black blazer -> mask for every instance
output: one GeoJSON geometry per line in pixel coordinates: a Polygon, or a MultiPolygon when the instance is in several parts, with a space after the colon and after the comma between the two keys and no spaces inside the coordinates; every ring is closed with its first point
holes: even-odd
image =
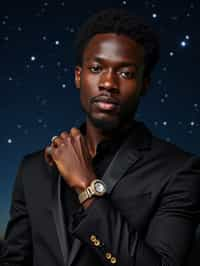
{"type": "Polygon", "coordinates": [[[64,213],[61,201],[61,178],[55,169],[48,166],[41,151],[26,156],[21,163],[15,182],[12,200],[11,217],[7,227],[5,241],[1,249],[0,264],[4,266],[3,262],[13,263],[19,263],[16,265],[53,266],[93,266],[114,265],[127,266],[152,266],[159,265],[176,266],[183,265],[190,251],[196,227],[199,221],[200,207],[200,158],[183,151],[172,144],[153,136],[150,132],[142,123],[138,122],[137,125],[120,147],[102,179],[106,182],[108,189],[108,194],[101,198],[97,198],[85,212],[78,215],[76,211],[80,206],[74,191],[68,189],[68,208],[64,213]],[[71,253],[67,241],[69,230],[75,237],[71,253]],[[65,227],[64,216],[70,225],[65,227]]]}

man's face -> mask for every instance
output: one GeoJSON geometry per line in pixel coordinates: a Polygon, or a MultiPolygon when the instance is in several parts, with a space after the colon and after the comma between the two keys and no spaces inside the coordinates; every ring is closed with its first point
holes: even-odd
{"type": "Polygon", "coordinates": [[[76,86],[80,91],[80,99],[82,107],[87,116],[87,121],[97,127],[107,132],[120,127],[130,122],[135,114],[141,95],[143,95],[148,85],[148,79],[143,77],[144,69],[144,50],[142,46],[138,44],[133,40],[123,35],[119,35],[112,33],[108,33],[104,34],[98,34],[91,38],[84,51],[83,58],[83,62],[82,66],[76,66],[75,72],[76,86]]]}

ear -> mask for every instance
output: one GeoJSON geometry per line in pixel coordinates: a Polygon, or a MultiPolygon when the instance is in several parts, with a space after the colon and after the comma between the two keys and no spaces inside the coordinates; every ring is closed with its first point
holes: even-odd
{"type": "Polygon", "coordinates": [[[141,91],[141,96],[145,96],[147,92],[149,87],[150,87],[151,80],[150,76],[145,76],[147,77],[144,77],[141,91]]]}
{"type": "Polygon", "coordinates": [[[80,65],[79,67],[78,64],[75,68],[75,84],[77,89],[80,89],[80,82],[81,76],[80,78],[81,74],[82,69],[80,65]]]}

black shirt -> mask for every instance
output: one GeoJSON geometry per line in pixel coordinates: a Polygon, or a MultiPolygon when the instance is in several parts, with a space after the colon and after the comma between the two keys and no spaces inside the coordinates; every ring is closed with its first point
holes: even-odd
{"type": "MultiPolygon", "coordinates": [[[[123,142],[133,129],[137,121],[133,121],[129,128],[118,130],[111,140],[105,140],[101,142],[97,145],[96,151],[96,155],[93,157],[92,162],[93,168],[96,175],[99,179],[103,176],[107,168],[111,162],[115,154],[123,142]]],[[[80,203],[79,204],[77,193],[67,186],[63,179],[61,185],[61,199],[64,213],[68,213],[70,215],[64,216],[66,228],[67,238],[69,249],[71,249],[73,238],[72,234],[68,230],[68,226],[71,221],[72,217],[77,217],[75,220],[79,221],[80,217],[84,214],[84,209],[80,203]]],[[[84,122],[79,129],[84,136],[86,132],[86,125],[84,122]]]]}

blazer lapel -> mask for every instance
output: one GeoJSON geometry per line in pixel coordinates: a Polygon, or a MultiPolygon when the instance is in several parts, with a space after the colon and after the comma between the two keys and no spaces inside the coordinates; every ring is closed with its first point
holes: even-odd
{"type": "Polygon", "coordinates": [[[139,159],[141,159],[143,154],[142,151],[143,150],[149,149],[152,140],[150,131],[145,127],[143,123],[139,122],[136,122],[136,125],[132,128],[130,133],[127,138],[122,144],[112,160],[102,178],[106,184],[107,186],[107,192],[110,193],[114,187],[125,174],[129,168],[133,166],[139,159]]]}
{"type": "Polygon", "coordinates": [[[53,215],[54,221],[56,228],[58,239],[63,257],[64,265],[67,265],[68,255],[68,249],[69,251],[67,244],[66,234],[64,222],[63,212],[61,202],[61,178],[62,178],[57,172],[57,181],[54,186],[53,188],[53,192],[51,206],[51,210],[53,215]]]}

